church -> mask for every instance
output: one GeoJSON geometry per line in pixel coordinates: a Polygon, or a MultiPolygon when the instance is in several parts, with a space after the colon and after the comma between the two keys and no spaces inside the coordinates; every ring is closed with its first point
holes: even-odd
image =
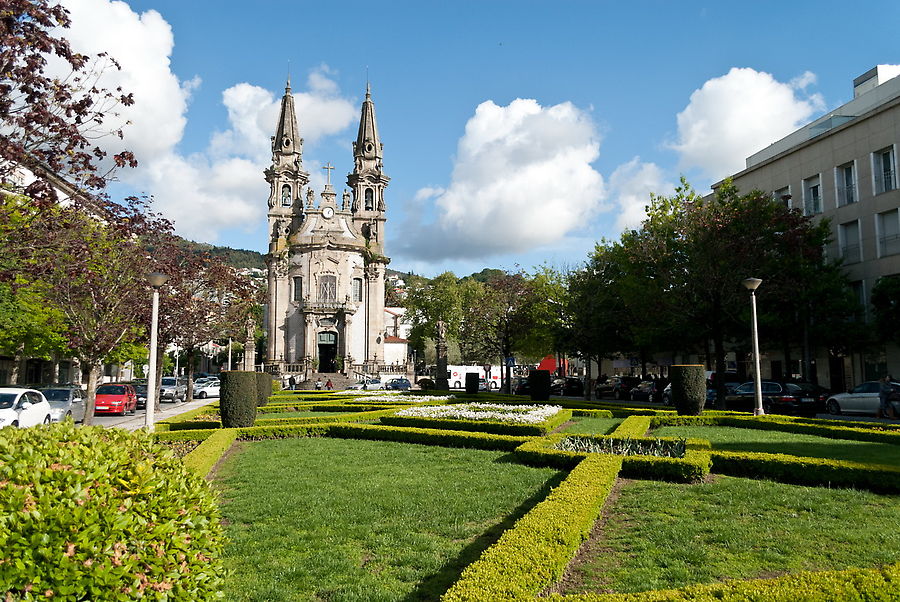
{"type": "Polygon", "coordinates": [[[384,253],[384,228],[386,217],[384,193],[389,181],[383,170],[383,147],[380,141],[369,85],[362,106],[357,138],[353,145],[354,168],[347,176],[346,188],[339,198],[331,182],[332,165],[325,165],[327,181],[317,201],[302,162],[302,140],[289,81],[281,101],[280,112],[272,142],[272,164],[263,172],[269,185],[268,212],[269,250],[265,258],[268,272],[267,341],[266,368],[283,372],[326,372],[351,371],[366,372],[384,362],[384,323],[385,269],[390,260],[384,253]]]}

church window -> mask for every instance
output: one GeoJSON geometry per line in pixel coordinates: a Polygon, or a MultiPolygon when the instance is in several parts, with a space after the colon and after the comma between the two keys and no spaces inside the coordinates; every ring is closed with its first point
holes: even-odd
{"type": "Polygon", "coordinates": [[[362,278],[354,278],[352,282],[352,300],[355,302],[362,302],[362,278]]]}
{"type": "Polygon", "coordinates": [[[302,301],[302,277],[298,276],[294,276],[292,284],[293,284],[292,297],[293,301],[298,302],[302,301]]]}
{"type": "Polygon", "coordinates": [[[374,191],[370,188],[365,188],[365,210],[369,210],[369,211],[374,209],[374,191]]]}
{"type": "Polygon", "coordinates": [[[337,300],[336,280],[336,276],[332,275],[322,275],[319,280],[319,301],[326,302],[333,302],[337,300]]]}
{"type": "Polygon", "coordinates": [[[282,186],[281,197],[281,202],[283,206],[291,206],[291,189],[290,185],[286,184],[282,186]]]}

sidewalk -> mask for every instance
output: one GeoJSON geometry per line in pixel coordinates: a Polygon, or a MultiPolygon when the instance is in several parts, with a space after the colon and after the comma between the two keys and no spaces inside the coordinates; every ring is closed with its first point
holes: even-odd
{"type": "MultiPolygon", "coordinates": [[[[216,398],[196,399],[190,402],[160,403],[160,410],[155,414],[154,421],[155,423],[172,417],[205,405],[218,401],[216,398]]],[[[134,416],[111,417],[107,420],[99,421],[99,416],[95,418],[97,424],[101,424],[106,428],[122,428],[128,430],[136,430],[145,427],[146,416],[144,410],[139,410],[134,416]]]]}

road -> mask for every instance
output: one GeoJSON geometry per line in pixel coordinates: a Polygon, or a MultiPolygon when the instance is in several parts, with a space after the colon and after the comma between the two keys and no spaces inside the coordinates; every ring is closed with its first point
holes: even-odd
{"type": "MultiPolygon", "coordinates": [[[[145,410],[138,410],[135,415],[126,414],[125,416],[103,415],[94,415],[93,424],[109,428],[115,427],[130,430],[135,430],[144,427],[146,418],[145,410]]],[[[200,399],[189,402],[163,403],[160,404],[160,411],[156,413],[155,418],[156,422],[169,418],[210,403],[217,400],[213,399],[200,399]]]]}

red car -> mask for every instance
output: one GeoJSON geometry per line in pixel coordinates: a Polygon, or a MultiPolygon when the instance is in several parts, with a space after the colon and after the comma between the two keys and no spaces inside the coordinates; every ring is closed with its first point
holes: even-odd
{"type": "Polygon", "coordinates": [[[96,393],[95,414],[114,414],[123,415],[127,412],[135,413],[137,408],[137,396],[134,387],[128,384],[121,384],[113,383],[99,386],[96,393]]]}

